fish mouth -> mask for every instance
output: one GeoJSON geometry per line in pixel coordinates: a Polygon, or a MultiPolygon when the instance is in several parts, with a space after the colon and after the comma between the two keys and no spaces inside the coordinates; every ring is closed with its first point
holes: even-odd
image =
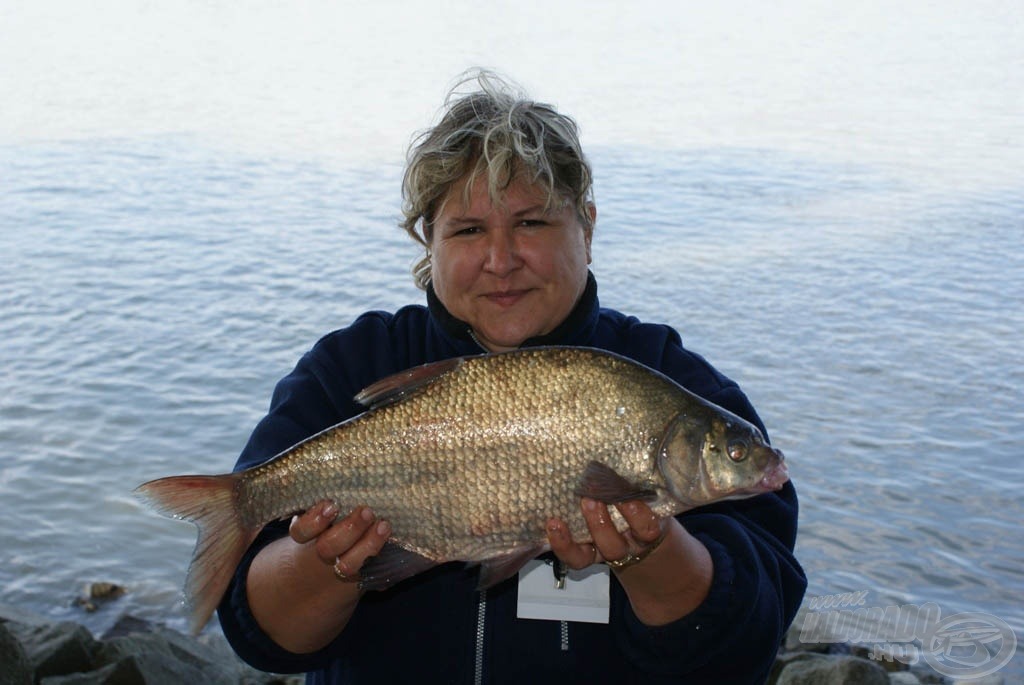
{"type": "Polygon", "coordinates": [[[782,488],[789,479],[788,470],[784,461],[781,460],[768,469],[759,482],[757,486],[759,490],[770,491],[776,491],[782,488]]]}

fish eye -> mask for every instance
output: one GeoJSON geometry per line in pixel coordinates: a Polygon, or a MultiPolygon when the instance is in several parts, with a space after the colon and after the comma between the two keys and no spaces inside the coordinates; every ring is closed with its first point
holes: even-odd
{"type": "Polygon", "coordinates": [[[728,442],[727,447],[727,454],[732,461],[738,463],[746,459],[749,451],[749,445],[747,441],[742,439],[735,439],[728,442]]]}

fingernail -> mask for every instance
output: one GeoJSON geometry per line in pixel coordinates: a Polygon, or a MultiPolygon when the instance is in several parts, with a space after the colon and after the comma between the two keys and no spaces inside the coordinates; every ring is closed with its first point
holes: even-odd
{"type": "Polygon", "coordinates": [[[323,508],[320,515],[324,518],[329,519],[337,518],[336,517],[339,511],[338,506],[333,502],[328,502],[323,508]]]}
{"type": "Polygon", "coordinates": [[[583,498],[583,505],[586,510],[591,511],[595,511],[597,508],[597,503],[595,500],[588,498],[583,498]]]}
{"type": "Polygon", "coordinates": [[[377,524],[376,529],[377,534],[381,536],[390,536],[391,528],[389,522],[384,519],[377,524]]]}
{"type": "Polygon", "coordinates": [[[375,515],[371,508],[367,506],[368,507],[364,507],[360,513],[362,519],[367,522],[371,522],[375,519],[375,515]]]}

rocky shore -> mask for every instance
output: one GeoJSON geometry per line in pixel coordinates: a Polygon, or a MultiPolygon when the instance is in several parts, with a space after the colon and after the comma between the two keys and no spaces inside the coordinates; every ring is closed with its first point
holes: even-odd
{"type": "Polygon", "coordinates": [[[15,607],[0,604],[0,685],[180,685],[184,684],[239,685],[298,685],[305,682],[304,677],[267,674],[253,669],[237,658],[221,634],[208,634],[192,637],[160,625],[125,615],[109,630],[98,638],[81,625],[72,621],[55,622],[15,607]]]}
{"type": "MultiPolygon", "coordinates": [[[[184,683],[207,683],[215,685],[296,685],[305,681],[302,676],[269,674],[256,671],[239,660],[219,633],[191,637],[166,627],[126,615],[99,638],[74,621],[54,622],[15,607],[0,605],[0,685],[180,685],[184,683]]],[[[769,681],[770,685],[911,685],[955,682],[919,664],[909,666],[896,660],[870,659],[867,650],[845,644],[806,644],[799,639],[802,622],[807,613],[804,608],[791,629],[777,659],[769,681]]],[[[1001,685],[1005,681],[998,673],[973,681],[957,680],[958,685],[1001,685]]]]}
{"type": "Polygon", "coordinates": [[[806,604],[800,610],[781,647],[768,682],[772,685],[917,685],[921,684],[966,685],[1003,685],[1007,682],[999,672],[975,679],[953,679],[943,675],[916,659],[898,658],[873,654],[870,647],[857,644],[808,642],[801,640],[805,620],[811,611],[806,604]]]}

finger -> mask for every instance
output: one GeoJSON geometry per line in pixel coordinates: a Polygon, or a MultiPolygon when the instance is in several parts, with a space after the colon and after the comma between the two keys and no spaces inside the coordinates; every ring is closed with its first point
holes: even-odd
{"type": "Polygon", "coordinates": [[[378,554],[386,543],[391,534],[392,530],[389,522],[385,520],[378,520],[374,525],[370,526],[358,540],[343,553],[336,556],[333,562],[334,569],[345,576],[356,577],[367,559],[378,554]]]}
{"type": "Polygon", "coordinates": [[[347,552],[366,532],[375,523],[376,519],[374,512],[367,506],[359,506],[343,518],[338,520],[316,538],[315,545],[318,556],[326,563],[334,563],[335,558],[347,552]]]}
{"type": "Polygon", "coordinates": [[[642,546],[658,540],[662,533],[662,520],[655,515],[648,505],[643,502],[634,500],[617,504],[616,507],[630,526],[629,532],[636,541],[642,546]]]}
{"type": "Polygon", "coordinates": [[[617,531],[605,504],[589,498],[583,498],[581,504],[584,518],[590,531],[597,550],[603,559],[616,560],[623,558],[629,553],[629,544],[625,537],[617,531]]]}
{"type": "Polygon", "coordinates": [[[329,501],[321,501],[302,514],[294,516],[289,527],[289,534],[296,542],[303,544],[315,538],[329,528],[337,516],[339,511],[337,505],[329,501]]]}
{"type": "Polygon", "coordinates": [[[552,518],[547,523],[547,535],[553,553],[568,567],[574,569],[582,569],[597,562],[597,554],[595,546],[590,543],[575,543],[572,538],[567,526],[564,522],[558,519],[552,518]]]}

